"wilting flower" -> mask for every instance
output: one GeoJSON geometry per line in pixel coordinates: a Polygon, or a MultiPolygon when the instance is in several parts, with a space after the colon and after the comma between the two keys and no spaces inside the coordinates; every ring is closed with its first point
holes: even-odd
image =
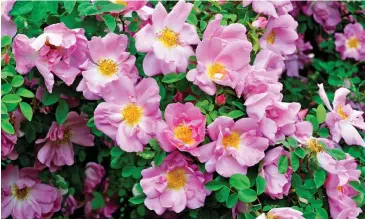
{"type": "Polygon", "coordinates": [[[291,208],[285,207],[281,208],[274,208],[270,210],[267,214],[264,213],[257,217],[256,219],[274,219],[279,218],[296,219],[306,219],[302,216],[303,214],[303,213],[297,210],[291,208]]]}
{"type": "Polygon", "coordinates": [[[279,9],[288,5],[292,5],[291,4],[290,0],[283,0],[279,1],[275,0],[269,0],[265,1],[257,0],[243,0],[243,7],[245,7],[252,3],[252,7],[255,12],[259,14],[262,14],[269,15],[276,18],[278,17],[278,13],[280,16],[280,12],[278,11],[277,13],[277,9],[279,9]]]}
{"type": "Polygon", "coordinates": [[[363,112],[359,111],[353,110],[350,104],[346,104],[346,96],[351,92],[345,88],[340,88],[336,90],[333,102],[333,108],[332,108],[322,84],[319,84],[319,95],[322,100],[326,106],[330,110],[327,114],[326,119],[326,124],[330,130],[332,140],[338,143],[342,137],[347,145],[358,145],[365,146],[365,142],[364,141],[358,132],[355,127],[365,130],[365,125],[364,120],[362,116],[363,112]]]}
{"type": "Polygon", "coordinates": [[[200,147],[200,154],[198,158],[200,162],[204,162],[207,172],[213,172],[215,171],[219,174],[225,177],[229,177],[232,175],[237,173],[246,174],[248,167],[256,165],[259,161],[265,157],[264,149],[265,151],[269,145],[269,141],[262,136],[258,122],[256,120],[249,118],[244,118],[235,122],[232,118],[221,116],[208,126],[208,132],[212,142],[200,147]],[[248,153],[251,156],[247,156],[248,153]]]}
{"type": "Polygon", "coordinates": [[[348,24],[344,29],[344,33],[335,33],[335,39],[336,51],[340,52],[341,53],[341,57],[344,61],[347,58],[353,58],[356,60],[360,61],[365,60],[365,32],[361,24],[360,23],[356,23],[354,24],[348,24]]]}
{"type": "Polygon", "coordinates": [[[85,193],[92,193],[99,184],[100,186],[100,184],[105,176],[105,170],[103,166],[97,163],[93,162],[90,162],[86,164],[85,172],[84,189],[85,193]]]}
{"type": "Polygon", "coordinates": [[[147,208],[155,211],[158,215],[162,215],[167,210],[174,211],[178,214],[186,208],[195,209],[204,206],[205,197],[211,193],[203,187],[206,182],[212,179],[212,175],[207,173],[203,174],[199,169],[197,165],[193,164],[192,160],[188,159],[183,155],[176,151],[168,155],[160,166],[155,166],[142,170],[142,178],[140,182],[142,188],[147,197],[144,202],[147,208]]]}
{"type": "Polygon", "coordinates": [[[1,2],[1,37],[5,36],[6,35],[10,36],[11,38],[14,37],[17,31],[17,27],[16,25],[9,15],[10,10],[11,11],[16,0],[7,0],[1,2]]]}
{"type": "Polygon", "coordinates": [[[287,55],[294,53],[296,48],[295,43],[298,37],[296,30],[295,30],[298,24],[291,15],[282,15],[277,18],[270,18],[264,35],[260,38],[259,43],[260,41],[260,46],[264,49],[268,49],[278,53],[281,53],[287,55]]]}
{"type": "Polygon", "coordinates": [[[339,8],[340,8],[340,4],[339,2],[331,1],[311,1],[306,3],[306,5],[302,6],[302,9],[303,13],[309,16],[313,15],[314,20],[322,26],[326,32],[331,33],[335,30],[337,25],[341,22],[341,16],[339,8]]]}
{"type": "Polygon", "coordinates": [[[252,45],[246,40],[240,40],[226,43],[220,38],[215,37],[210,40],[204,40],[198,45],[196,53],[198,64],[196,69],[190,70],[187,74],[187,79],[192,82],[209,95],[214,95],[216,92],[216,84],[227,86],[235,88],[238,82],[240,75],[240,71],[250,62],[250,53],[252,49],[252,45]]]}
{"type": "Polygon", "coordinates": [[[61,206],[61,201],[62,197],[60,191],[49,185],[41,183],[38,177],[38,172],[32,168],[22,168],[21,170],[16,166],[10,164],[2,171],[1,180],[2,199],[1,208],[1,217],[4,218],[11,216],[18,219],[35,218],[51,218],[54,212],[60,211],[61,206]]]}
{"type": "Polygon", "coordinates": [[[161,120],[161,113],[159,109],[159,105],[161,98],[159,95],[159,87],[153,78],[143,79],[135,86],[132,80],[122,75],[119,79],[112,82],[102,89],[102,96],[105,101],[97,106],[94,113],[95,117],[95,124],[98,129],[117,142],[117,143],[124,151],[131,152],[143,151],[144,145],[156,134],[157,122],[161,120]]]}
{"type": "Polygon", "coordinates": [[[73,145],[74,143],[79,145],[86,146],[94,146],[94,136],[90,132],[90,130],[87,126],[87,118],[74,112],[69,112],[67,116],[66,121],[61,125],[55,122],[53,122],[47,134],[46,138],[37,140],[35,144],[43,144],[38,152],[37,157],[40,162],[50,168],[50,171],[55,171],[60,167],[64,165],[71,166],[74,162],[74,154],[73,145]]]}
{"type": "Polygon", "coordinates": [[[62,80],[69,86],[73,83],[76,77],[81,71],[82,67],[88,59],[87,46],[87,40],[82,29],[68,29],[63,23],[59,23],[48,26],[44,29],[44,33],[37,37],[29,39],[26,35],[20,34],[15,37],[13,44],[13,51],[16,62],[16,70],[21,74],[27,74],[35,65],[43,77],[48,91],[51,92],[54,84],[54,74],[62,80]]]}
{"type": "Polygon", "coordinates": [[[195,54],[191,46],[200,42],[199,36],[197,34],[195,26],[192,25],[185,22],[193,6],[193,4],[180,0],[173,8],[169,15],[160,1],[156,6],[152,15],[152,25],[148,24],[135,34],[137,52],[146,52],[147,54],[143,61],[143,68],[146,75],[151,76],[161,73],[166,74],[177,72],[185,72],[188,65],[189,57],[195,54]]]}
{"type": "Polygon", "coordinates": [[[165,151],[170,152],[177,149],[181,151],[187,151],[195,156],[199,153],[199,149],[196,147],[204,140],[206,131],[205,128],[206,121],[206,117],[201,113],[199,108],[194,106],[192,103],[189,102],[184,104],[178,103],[170,104],[166,107],[165,112],[165,117],[166,123],[162,122],[157,138],[161,146],[165,151]]]}
{"type": "Polygon", "coordinates": [[[283,147],[276,147],[267,152],[265,156],[263,165],[261,170],[259,174],[266,180],[266,188],[265,193],[269,195],[272,199],[282,199],[283,195],[287,196],[289,192],[291,185],[291,178],[293,171],[291,167],[289,167],[286,173],[282,174],[278,172],[278,164],[279,158],[283,155],[289,158],[290,152],[285,151],[283,147]]]}
{"type": "Polygon", "coordinates": [[[139,77],[137,68],[134,66],[136,58],[128,52],[126,52],[128,44],[128,39],[126,35],[118,35],[113,33],[109,33],[104,37],[93,37],[91,41],[88,42],[88,46],[91,59],[86,68],[82,73],[83,77],[76,91],[82,91],[85,97],[85,98],[93,100],[100,98],[102,88],[108,83],[117,79],[122,75],[130,77],[135,83],[139,77]]]}
{"type": "Polygon", "coordinates": [[[68,196],[65,200],[63,204],[62,209],[61,209],[64,216],[68,216],[72,215],[77,208],[77,202],[73,196],[72,195],[68,195],[68,196]]]}

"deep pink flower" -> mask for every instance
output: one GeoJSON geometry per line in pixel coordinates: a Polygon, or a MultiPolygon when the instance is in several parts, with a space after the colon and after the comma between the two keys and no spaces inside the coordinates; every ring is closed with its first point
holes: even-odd
{"type": "Polygon", "coordinates": [[[341,57],[344,61],[347,58],[353,58],[358,61],[362,61],[365,60],[365,31],[360,23],[356,23],[352,24],[348,24],[344,29],[344,33],[335,33],[335,37],[336,51],[337,51],[341,53],[341,57]]]}
{"type": "Polygon", "coordinates": [[[355,127],[360,129],[365,130],[365,124],[364,119],[362,116],[363,112],[359,111],[353,110],[350,104],[346,104],[346,96],[351,92],[345,88],[340,88],[336,90],[333,102],[332,101],[333,109],[329,101],[323,86],[323,84],[319,84],[319,95],[326,106],[330,110],[327,114],[326,120],[326,124],[330,130],[332,140],[338,143],[342,137],[347,145],[358,145],[365,146],[365,142],[364,141],[358,132],[355,127]]]}
{"type": "Polygon", "coordinates": [[[87,46],[87,40],[82,29],[68,29],[63,23],[59,23],[48,26],[44,29],[44,33],[37,37],[29,39],[26,35],[20,34],[15,37],[13,44],[13,51],[16,62],[16,70],[21,74],[27,74],[35,65],[43,77],[48,91],[51,92],[54,84],[54,74],[62,80],[69,86],[73,83],[76,77],[81,71],[82,67],[88,59],[87,46]]]}
{"type": "Polygon", "coordinates": [[[78,87],[77,86],[77,91],[82,91],[86,99],[95,100],[100,98],[102,88],[106,86],[107,83],[118,79],[121,75],[130,77],[135,83],[139,77],[137,68],[134,66],[136,58],[128,52],[126,52],[128,44],[128,39],[126,35],[118,35],[113,33],[109,33],[104,37],[93,37],[88,43],[89,50],[91,59],[86,68],[82,73],[83,78],[78,87]]]}
{"type": "Polygon", "coordinates": [[[86,166],[85,171],[84,190],[85,193],[90,193],[94,192],[95,188],[100,184],[105,176],[105,170],[103,166],[97,163],[93,162],[89,162],[86,166]]]}
{"type": "Polygon", "coordinates": [[[152,24],[148,24],[135,34],[137,52],[146,52],[147,54],[143,61],[143,68],[146,75],[151,76],[162,73],[167,74],[177,72],[185,72],[188,65],[189,57],[195,54],[191,46],[201,42],[194,26],[185,22],[193,6],[193,4],[180,0],[173,8],[169,15],[163,5],[159,2],[156,6],[152,15],[152,24]]]}
{"type": "Polygon", "coordinates": [[[302,6],[302,9],[303,13],[309,16],[313,15],[315,21],[321,25],[327,33],[331,33],[335,30],[337,25],[341,22],[340,6],[339,2],[331,1],[311,1],[306,3],[306,5],[302,6]]]}
{"type": "Polygon", "coordinates": [[[283,208],[274,208],[269,211],[266,215],[264,213],[257,217],[256,219],[268,219],[275,218],[292,219],[306,219],[302,216],[303,214],[303,213],[297,210],[291,208],[285,207],[281,207],[283,208]]]}
{"type": "Polygon", "coordinates": [[[208,126],[208,132],[212,142],[200,147],[200,154],[198,157],[199,161],[205,163],[206,172],[213,172],[215,171],[219,174],[225,177],[229,177],[236,173],[246,174],[248,167],[256,165],[261,160],[265,157],[264,149],[265,151],[269,145],[269,141],[262,136],[258,122],[251,118],[244,118],[235,122],[232,118],[221,116],[208,126]],[[250,153],[250,157],[246,155],[250,153]]]}
{"type": "Polygon", "coordinates": [[[159,94],[159,86],[153,78],[143,79],[135,86],[132,80],[122,75],[119,79],[112,82],[102,89],[102,96],[105,101],[97,106],[94,113],[96,127],[105,134],[117,142],[117,143],[124,151],[131,152],[143,151],[144,145],[148,143],[149,140],[155,136],[157,124],[161,119],[161,113],[159,107],[161,98],[159,94]]]}
{"type": "Polygon", "coordinates": [[[72,195],[68,195],[68,196],[65,200],[62,207],[62,212],[64,216],[68,216],[72,215],[77,208],[77,202],[73,196],[72,195]]]}
{"type": "Polygon", "coordinates": [[[9,15],[10,10],[11,11],[16,0],[7,0],[1,2],[1,37],[5,36],[6,35],[10,36],[12,38],[14,37],[17,31],[17,27],[16,25],[9,15]]]}
{"type": "Polygon", "coordinates": [[[291,178],[293,171],[290,166],[285,174],[280,174],[278,171],[278,162],[281,156],[284,155],[289,158],[290,153],[287,151],[285,151],[283,147],[277,147],[272,149],[265,154],[264,162],[262,166],[261,170],[259,174],[266,180],[266,188],[265,193],[269,195],[272,199],[282,199],[284,195],[287,196],[291,187],[291,178]]]}
{"type": "Polygon", "coordinates": [[[187,79],[192,82],[209,95],[214,95],[216,92],[216,84],[235,88],[239,80],[240,72],[250,61],[250,53],[252,49],[251,43],[246,40],[239,40],[227,43],[226,43],[220,38],[215,37],[210,40],[204,40],[198,45],[196,53],[198,64],[196,69],[190,70],[187,74],[187,79]]]}
{"type": "Polygon", "coordinates": [[[15,146],[17,142],[17,135],[13,134],[12,135],[7,133],[2,130],[1,131],[1,156],[3,160],[7,159],[8,158],[12,160],[14,160],[18,158],[19,154],[16,152],[15,147],[15,146]]]}
{"type": "Polygon", "coordinates": [[[298,35],[295,29],[299,25],[292,16],[287,14],[288,15],[282,15],[277,18],[270,18],[264,35],[259,39],[260,45],[263,49],[268,49],[273,51],[279,53],[287,55],[294,53],[295,49],[296,49],[295,44],[296,39],[297,41],[298,35]]]}
{"type": "Polygon", "coordinates": [[[195,156],[198,156],[199,150],[197,147],[200,143],[204,141],[206,131],[205,128],[206,121],[206,117],[201,113],[199,108],[194,106],[192,103],[189,102],[184,104],[178,103],[170,104],[166,107],[164,119],[165,117],[166,122],[161,122],[159,130],[157,136],[157,138],[163,150],[170,152],[177,149],[181,151],[186,151],[190,153],[195,156]]]}
{"type": "Polygon", "coordinates": [[[62,197],[60,191],[52,186],[41,183],[38,177],[38,172],[32,168],[22,168],[21,170],[16,166],[10,164],[2,171],[1,182],[2,197],[1,206],[1,217],[4,218],[11,216],[18,219],[35,218],[50,218],[53,214],[55,212],[59,211],[61,207],[61,201],[62,197]]]}
{"type": "Polygon", "coordinates": [[[67,116],[66,120],[61,126],[55,122],[53,122],[47,134],[46,138],[42,139],[39,139],[34,143],[39,144],[43,144],[38,152],[37,157],[40,162],[50,168],[50,171],[55,171],[60,167],[64,165],[71,166],[74,162],[74,154],[73,145],[74,143],[79,145],[86,146],[94,146],[94,136],[90,132],[90,130],[87,126],[87,118],[74,112],[69,112],[67,116]]]}
{"type": "Polygon", "coordinates": [[[215,103],[219,106],[224,105],[226,103],[227,97],[226,98],[225,94],[221,94],[215,97],[215,103]]]}
{"type": "MultiPolygon", "coordinates": [[[[243,7],[245,7],[252,3],[252,7],[255,12],[259,14],[263,14],[278,18],[278,13],[280,16],[280,12],[277,12],[277,9],[279,9],[288,5],[291,5],[291,4],[290,0],[279,0],[281,1],[273,0],[268,0],[264,1],[260,0],[243,0],[243,7]]],[[[292,10],[292,5],[291,7],[292,10]]]]}
{"type": "Polygon", "coordinates": [[[148,209],[153,210],[159,215],[161,215],[167,210],[173,211],[179,213],[185,209],[185,208],[194,209],[204,206],[205,197],[210,194],[210,191],[206,190],[204,186],[206,182],[212,179],[212,175],[207,173],[203,174],[199,169],[197,165],[193,164],[193,161],[176,151],[168,155],[160,166],[155,166],[142,170],[142,178],[140,182],[142,188],[147,197],[144,202],[145,205],[148,209]]]}

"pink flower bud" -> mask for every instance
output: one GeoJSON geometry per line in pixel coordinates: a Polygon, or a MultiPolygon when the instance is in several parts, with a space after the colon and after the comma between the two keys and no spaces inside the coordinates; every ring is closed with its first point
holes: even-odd
{"type": "Polygon", "coordinates": [[[223,94],[216,96],[215,101],[219,106],[224,105],[226,103],[226,99],[227,99],[225,95],[223,94]]]}

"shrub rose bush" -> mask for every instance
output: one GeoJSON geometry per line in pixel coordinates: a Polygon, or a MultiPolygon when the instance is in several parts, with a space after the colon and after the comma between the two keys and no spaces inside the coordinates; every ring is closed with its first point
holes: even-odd
{"type": "Polygon", "coordinates": [[[1,154],[2,160],[1,189],[1,218],[27,219],[32,218],[121,218],[272,219],[365,219],[365,3],[361,1],[337,2],[333,1],[247,0],[218,0],[200,1],[94,0],[26,1],[6,0],[2,2],[1,41],[1,154]]]}

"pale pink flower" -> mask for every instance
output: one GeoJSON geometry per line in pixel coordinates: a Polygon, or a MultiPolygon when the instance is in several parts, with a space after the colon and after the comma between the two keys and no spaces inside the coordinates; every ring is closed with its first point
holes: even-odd
{"type": "Polygon", "coordinates": [[[287,56],[285,61],[286,71],[287,69],[286,74],[291,77],[299,77],[299,70],[303,69],[305,65],[309,63],[312,59],[311,55],[308,55],[308,52],[312,50],[312,46],[311,46],[310,42],[304,42],[304,35],[299,35],[299,37],[295,42],[296,48],[296,52],[293,54],[287,56]]]}
{"type": "Polygon", "coordinates": [[[245,7],[252,3],[252,7],[255,12],[259,14],[263,14],[268,15],[274,17],[278,17],[279,12],[277,12],[277,9],[284,7],[291,4],[290,0],[279,0],[281,1],[275,0],[264,0],[266,1],[258,0],[243,0],[243,7],[245,7]]]}
{"type": "Polygon", "coordinates": [[[303,13],[309,16],[313,15],[314,20],[322,26],[327,33],[331,33],[335,30],[337,25],[341,22],[340,6],[339,2],[331,1],[310,1],[305,3],[307,4],[301,7],[303,13]]]}
{"type": "Polygon", "coordinates": [[[193,161],[176,151],[167,156],[160,166],[155,166],[142,170],[142,178],[140,182],[142,188],[147,197],[144,202],[145,206],[149,209],[155,211],[158,215],[162,215],[167,210],[179,213],[186,208],[192,209],[196,209],[204,205],[205,197],[210,194],[210,191],[206,190],[204,186],[206,182],[212,179],[212,175],[207,173],[203,174],[197,165],[193,164],[193,161]]]}
{"type": "Polygon", "coordinates": [[[44,139],[39,139],[34,143],[39,144],[43,144],[38,152],[37,157],[40,162],[50,168],[50,171],[55,171],[60,167],[64,165],[71,166],[74,162],[74,154],[73,145],[74,143],[79,145],[86,146],[94,146],[94,136],[90,132],[90,130],[87,126],[87,120],[84,116],[80,115],[73,111],[68,113],[67,117],[65,122],[61,125],[55,122],[53,122],[47,135],[44,139]]]}
{"type": "Polygon", "coordinates": [[[11,38],[14,37],[17,31],[17,27],[16,25],[9,15],[10,10],[11,11],[16,0],[6,0],[1,2],[1,37],[2,37],[6,35],[10,36],[11,38]]]}
{"type": "Polygon", "coordinates": [[[124,17],[132,17],[132,13],[135,12],[136,12],[141,19],[145,21],[146,20],[150,17],[153,12],[154,9],[150,7],[146,6],[146,5],[148,2],[148,0],[108,0],[116,4],[120,4],[126,6],[120,11],[112,11],[112,13],[120,13],[124,15],[124,17]]]}
{"type": "Polygon", "coordinates": [[[284,62],[285,58],[281,55],[272,51],[267,49],[264,49],[257,53],[253,66],[257,69],[264,69],[272,74],[281,75],[282,71],[286,68],[284,62]]]}
{"type": "Polygon", "coordinates": [[[216,92],[216,84],[235,88],[239,80],[240,72],[245,66],[249,64],[252,47],[251,43],[246,40],[239,40],[227,43],[226,43],[220,38],[215,37],[209,40],[204,40],[198,45],[196,53],[198,64],[196,68],[191,70],[187,73],[187,79],[192,82],[209,95],[214,95],[216,92]]]}
{"type": "Polygon", "coordinates": [[[163,5],[159,2],[156,6],[152,15],[152,24],[148,24],[135,34],[137,52],[146,52],[147,54],[143,61],[143,68],[146,75],[151,76],[162,73],[167,74],[177,72],[185,72],[188,65],[190,55],[191,56],[195,54],[191,46],[201,42],[194,26],[185,22],[193,6],[193,4],[180,0],[168,14],[163,5]]]}
{"type": "Polygon", "coordinates": [[[294,53],[296,48],[295,43],[298,37],[296,30],[295,30],[298,24],[291,15],[282,15],[277,18],[270,18],[264,35],[259,39],[260,45],[263,49],[268,49],[273,51],[279,53],[287,55],[294,53]]]}
{"type": "Polygon", "coordinates": [[[32,168],[22,168],[21,170],[16,166],[10,164],[6,166],[5,170],[2,170],[1,181],[2,198],[1,205],[1,218],[6,218],[11,215],[14,218],[20,219],[35,218],[50,218],[53,214],[55,212],[59,211],[61,207],[61,201],[62,197],[59,190],[49,185],[41,183],[38,177],[38,172],[32,168]]]}
{"type": "Polygon", "coordinates": [[[159,107],[161,98],[159,94],[159,86],[153,78],[143,79],[136,85],[134,85],[133,81],[125,76],[121,76],[119,79],[109,83],[106,87],[102,89],[102,96],[105,101],[97,106],[94,113],[96,127],[105,134],[117,142],[117,143],[124,151],[131,152],[143,151],[144,145],[148,143],[149,140],[155,136],[157,124],[161,119],[161,113],[159,107]]]}
{"type": "Polygon", "coordinates": [[[194,106],[192,103],[189,102],[184,104],[178,103],[170,104],[166,106],[164,119],[165,118],[166,122],[161,122],[159,130],[157,135],[157,139],[159,142],[162,149],[168,152],[170,152],[177,149],[181,151],[186,151],[190,153],[195,156],[199,155],[199,150],[197,147],[200,143],[204,141],[206,131],[205,127],[206,121],[206,117],[201,113],[199,108],[194,106]]]}
{"type": "Polygon", "coordinates": [[[248,167],[253,166],[260,162],[265,156],[264,151],[269,147],[269,141],[262,136],[258,122],[251,118],[244,118],[235,122],[232,118],[221,116],[208,126],[208,132],[212,142],[199,147],[200,153],[198,157],[199,161],[205,163],[206,172],[216,172],[225,177],[229,177],[232,175],[237,173],[246,174],[248,167]],[[250,153],[250,157],[246,155],[250,153]]]}
{"type": "Polygon", "coordinates": [[[290,154],[287,150],[286,152],[283,147],[276,147],[267,152],[265,155],[264,161],[259,174],[266,180],[266,186],[265,193],[274,199],[282,199],[284,195],[287,196],[291,187],[291,178],[293,171],[290,166],[285,174],[280,174],[278,171],[278,162],[281,156],[284,155],[289,158],[290,154]]]}
{"type": "Polygon", "coordinates": [[[1,154],[2,160],[6,160],[7,158],[11,160],[14,160],[18,158],[19,154],[16,152],[15,147],[15,146],[17,142],[17,135],[13,134],[12,135],[7,133],[2,130],[1,131],[1,154]]]}
{"type": "Polygon", "coordinates": [[[97,163],[93,162],[88,162],[85,168],[85,169],[84,192],[87,193],[91,194],[96,188],[96,187],[100,185],[105,176],[105,170],[103,166],[97,163]]]}
{"type": "Polygon", "coordinates": [[[335,33],[335,39],[336,51],[340,52],[341,53],[341,57],[344,61],[347,58],[352,58],[358,61],[364,61],[365,59],[365,31],[360,23],[356,23],[352,24],[348,24],[344,29],[344,33],[335,33]]]}
{"type": "Polygon", "coordinates": [[[14,38],[13,47],[13,51],[16,62],[16,70],[21,74],[26,74],[35,66],[43,77],[48,91],[51,92],[54,84],[54,74],[62,80],[69,86],[73,83],[76,77],[81,71],[82,67],[86,62],[88,58],[87,45],[87,40],[82,29],[69,29],[62,23],[57,23],[44,28],[44,33],[37,37],[29,39],[26,35],[19,34],[14,38]]]}
{"type": "Polygon", "coordinates": [[[88,43],[89,52],[91,58],[85,70],[82,72],[83,78],[77,88],[77,91],[82,91],[86,99],[95,100],[100,98],[102,88],[106,86],[107,83],[118,79],[121,75],[130,77],[135,83],[139,77],[137,68],[134,65],[137,58],[126,51],[128,44],[128,39],[126,35],[118,35],[113,33],[109,33],[104,37],[93,37],[88,43]]]}
{"type": "Polygon", "coordinates": [[[333,102],[332,101],[333,109],[329,101],[323,86],[323,84],[319,84],[319,95],[322,100],[326,106],[330,110],[327,114],[326,120],[326,124],[330,130],[332,140],[338,143],[342,137],[347,145],[360,145],[365,147],[365,143],[364,141],[356,129],[357,128],[365,130],[365,125],[364,120],[362,116],[363,112],[359,111],[353,110],[350,104],[346,104],[346,96],[351,92],[345,88],[340,88],[336,90],[333,102]]]}
{"type": "Polygon", "coordinates": [[[266,18],[264,17],[258,17],[257,20],[256,19],[253,23],[252,21],[252,26],[258,28],[264,29],[266,26],[268,22],[266,18]]]}
{"type": "Polygon", "coordinates": [[[264,214],[264,213],[257,217],[256,219],[268,219],[274,218],[293,219],[306,219],[302,216],[303,214],[303,213],[297,210],[287,207],[283,207],[281,208],[274,208],[270,210],[267,214],[264,214]]]}

